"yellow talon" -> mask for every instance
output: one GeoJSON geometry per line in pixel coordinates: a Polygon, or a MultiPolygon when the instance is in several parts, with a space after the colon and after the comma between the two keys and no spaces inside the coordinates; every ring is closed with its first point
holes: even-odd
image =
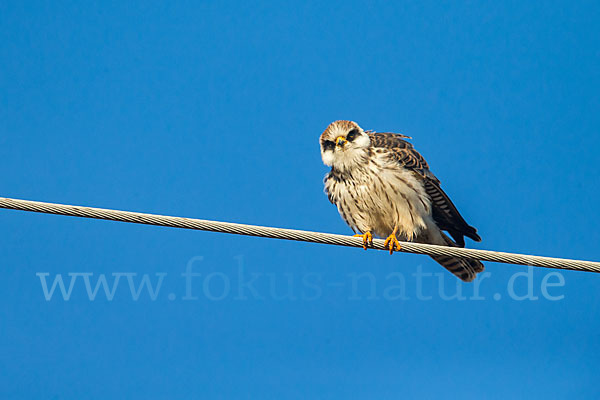
{"type": "Polygon", "coordinates": [[[386,239],[384,243],[384,247],[387,247],[390,251],[390,256],[395,251],[399,251],[401,248],[400,244],[394,232],[386,239]]]}
{"type": "Polygon", "coordinates": [[[352,236],[357,237],[362,237],[363,239],[363,246],[364,250],[367,250],[368,245],[372,246],[373,244],[373,237],[371,233],[369,232],[364,233],[366,234],[356,234],[352,236]]]}

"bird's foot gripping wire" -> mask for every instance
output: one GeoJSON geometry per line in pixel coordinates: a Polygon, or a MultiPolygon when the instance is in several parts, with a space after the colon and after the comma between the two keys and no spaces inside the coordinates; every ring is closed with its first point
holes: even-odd
{"type": "Polygon", "coordinates": [[[364,250],[367,250],[367,247],[373,245],[373,237],[371,233],[369,232],[367,232],[363,234],[356,234],[352,236],[357,237],[362,237],[363,241],[363,246],[364,250]]]}
{"type": "Polygon", "coordinates": [[[394,251],[398,251],[402,249],[399,242],[396,236],[395,231],[389,236],[388,236],[384,243],[384,247],[388,248],[390,252],[390,256],[394,251]]]}

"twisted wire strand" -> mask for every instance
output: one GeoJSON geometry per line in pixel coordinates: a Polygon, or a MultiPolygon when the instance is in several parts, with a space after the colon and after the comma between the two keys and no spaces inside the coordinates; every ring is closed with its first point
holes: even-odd
{"type": "MultiPolygon", "coordinates": [[[[361,238],[343,235],[299,230],[196,219],[89,207],[59,204],[7,198],[0,198],[0,208],[61,215],[170,227],[243,235],[354,247],[362,247],[363,243],[361,238]]],[[[600,272],[600,262],[576,260],[517,254],[504,252],[443,246],[408,242],[400,242],[402,252],[430,255],[439,255],[463,258],[469,258],[493,262],[560,269],[594,272],[600,272]]],[[[374,239],[372,249],[386,250],[383,239],[374,239]]]]}

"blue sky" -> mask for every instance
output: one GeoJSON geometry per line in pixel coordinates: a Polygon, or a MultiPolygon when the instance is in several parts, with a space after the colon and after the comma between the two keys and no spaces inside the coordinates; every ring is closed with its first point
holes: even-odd
{"type": "MultiPolygon", "coordinates": [[[[471,247],[598,261],[598,209],[600,101],[599,4],[591,1],[373,2],[184,2],[14,2],[0,6],[0,160],[3,172],[0,196],[339,233],[351,233],[323,193],[322,179],[327,170],[320,159],[318,136],[331,120],[352,119],[368,129],[409,134],[467,220],[478,228],[484,242],[467,244],[471,247]]],[[[600,278],[589,273],[544,270],[488,263],[476,297],[473,284],[459,285],[463,297],[447,299],[458,291],[455,279],[427,257],[173,229],[0,210],[2,282],[0,286],[0,397],[30,399],[135,398],[393,399],[400,398],[597,398],[600,327],[598,293],[600,278]],[[111,285],[120,276],[111,300],[100,289],[93,301],[86,290],[86,278],[92,288],[103,275],[111,285]],[[74,287],[66,301],[57,286],[51,296],[43,291],[59,277],[74,287]],[[154,298],[143,286],[136,301],[128,285],[138,288],[145,274],[156,290],[154,298]],[[183,277],[187,269],[201,276],[183,277]]]]}

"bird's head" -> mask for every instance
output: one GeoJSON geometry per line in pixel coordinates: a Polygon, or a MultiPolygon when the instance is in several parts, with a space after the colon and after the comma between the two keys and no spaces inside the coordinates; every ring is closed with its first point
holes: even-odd
{"type": "Polygon", "coordinates": [[[322,159],[325,165],[344,171],[352,169],[360,163],[363,162],[370,144],[370,139],[368,135],[359,125],[352,121],[340,120],[330,124],[321,135],[320,140],[322,159]]]}

